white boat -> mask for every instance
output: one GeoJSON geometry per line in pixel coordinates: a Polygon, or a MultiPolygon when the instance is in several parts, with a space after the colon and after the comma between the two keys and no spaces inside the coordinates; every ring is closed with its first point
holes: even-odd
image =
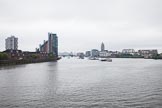
{"type": "Polygon", "coordinates": [[[112,62],[112,59],[110,58],[101,58],[100,61],[103,61],[112,62]]]}

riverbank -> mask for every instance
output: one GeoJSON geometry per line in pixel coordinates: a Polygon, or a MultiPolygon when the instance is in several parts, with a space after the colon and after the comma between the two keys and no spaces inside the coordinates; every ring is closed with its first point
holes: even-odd
{"type": "Polygon", "coordinates": [[[13,65],[26,64],[35,63],[48,62],[56,61],[62,58],[49,58],[47,59],[29,59],[15,60],[0,60],[0,66],[6,66],[13,65]]]}

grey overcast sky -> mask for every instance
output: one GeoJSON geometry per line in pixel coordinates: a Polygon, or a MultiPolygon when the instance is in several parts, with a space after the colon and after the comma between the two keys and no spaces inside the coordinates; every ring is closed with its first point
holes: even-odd
{"type": "Polygon", "coordinates": [[[34,51],[36,47],[38,47],[40,43],[43,43],[43,40],[47,40],[48,36],[48,32],[58,33],[57,34],[59,38],[59,52],[72,51],[76,52],[89,50],[94,48],[99,49],[101,42],[105,42],[106,49],[111,50],[118,50],[120,51],[125,48],[144,49],[157,49],[162,53],[162,0],[0,0],[0,51],[5,50],[5,38],[9,37],[10,35],[14,35],[19,38],[19,49],[24,50],[34,51]]]}

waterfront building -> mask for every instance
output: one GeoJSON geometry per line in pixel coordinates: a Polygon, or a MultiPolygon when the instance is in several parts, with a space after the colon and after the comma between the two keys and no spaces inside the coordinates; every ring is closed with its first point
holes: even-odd
{"type": "Polygon", "coordinates": [[[113,59],[114,58],[119,57],[119,55],[122,53],[118,51],[109,51],[109,53],[113,59]]]}
{"type": "Polygon", "coordinates": [[[5,53],[8,55],[9,59],[10,59],[13,60],[11,59],[18,60],[23,57],[23,52],[20,50],[19,50],[8,49],[2,52],[5,53]]]}
{"type": "Polygon", "coordinates": [[[86,57],[90,57],[91,55],[91,51],[86,51],[85,56],[86,57]]]}
{"type": "Polygon", "coordinates": [[[18,38],[14,37],[16,36],[10,36],[12,37],[7,37],[9,38],[5,39],[5,44],[6,50],[18,50],[18,38]]]}
{"type": "Polygon", "coordinates": [[[122,52],[124,54],[130,54],[134,55],[135,51],[134,49],[123,49],[122,52]]]}
{"type": "Polygon", "coordinates": [[[107,58],[111,56],[111,52],[110,54],[106,49],[105,51],[101,51],[99,52],[99,56],[102,58],[107,58]]]}
{"type": "Polygon", "coordinates": [[[57,58],[58,56],[58,39],[57,35],[52,33],[48,33],[48,41],[46,41],[44,40],[43,44],[40,44],[39,46],[39,50],[36,51],[38,52],[45,53],[50,54],[48,53],[54,54],[57,58]]]}
{"type": "Polygon", "coordinates": [[[108,57],[112,55],[107,51],[109,50],[105,50],[105,46],[103,42],[102,41],[101,47],[101,51],[99,53],[99,57],[103,58],[107,58],[108,57]]]}
{"type": "Polygon", "coordinates": [[[92,49],[91,52],[91,57],[99,57],[99,51],[96,49],[92,49]]]}
{"type": "Polygon", "coordinates": [[[105,50],[105,46],[103,42],[102,41],[101,48],[101,52],[105,50]]]}
{"type": "Polygon", "coordinates": [[[158,51],[155,49],[151,50],[138,50],[139,54],[143,56],[143,55],[148,54],[154,55],[158,54],[158,51]]]}
{"type": "Polygon", "coordinates": [[[23,51],[23,59],[47,59],[48,58],[48,54],[44,52],[35,52],[23,51]]]}
{"type": "Polygon", "coordinates": [[[153,49],[151,50],[138,50],[138,53],[145,58],[152,58],[152,57],[157,55],[158,53],[157,49],[153,49]]]}
{"type": "Polygon", "coordinates": [[[77,52],[77,56],[80,58],[78,59],[84,59],[84,53],[80,52],[78,54],[77,52]]]}
{"type": "Polygon", "coordinates": [[[55,55],[57,58],[58,56],[58,39],[57,34],[49,33],[48,34],[48,41],[49,53],[51,53],[55,55]]]}
{"type": "Polygon", "coordinates": [[[41,53],[42,52],[48,53],[49,51],[49,49],[48,44],[49,46],[48,41],[45,41],[44,39],[44,44],[41,45],[40,43],[40,48],[39,48],[41,53]]]}

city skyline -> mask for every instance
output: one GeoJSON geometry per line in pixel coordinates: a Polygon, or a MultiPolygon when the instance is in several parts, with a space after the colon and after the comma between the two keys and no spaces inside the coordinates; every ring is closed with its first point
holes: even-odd
{"type": "Polygon", "coordinates": [[[161,0],[128,0],[122,1],[116,0],[112,1],[104,0],[98,1],[100,0],[81,0],[68,0],[70,1],[62,0],[56,0],[52,1],[50,0],[42,1],[44,0],[38,2],[37,0],[33,1],[32,0],[24,1],[12,0],[14,1],[4,0],[0,0],[0,15],[1,13],[0,22],[0,51],[5,50],[5,38],[13,35],[19,38],[19,49],[24,50],[35,51],[35,49],[46,37],[46,32],[52,31],[59,35],[59,52],[65,52],[63,51],[71,52],[86,51],[93,48],[100,49],[101,42],[104,42],[105,46],[105,49],[112,50],[117,50],[121,51],[126,48],[131,49],[158,49],[159,52],[162,52],[162,37],[162,20],[161,22],[162,14],[162,9],[160,5],[162,2],[161,0]],[[13,8],[12,6],[16,6],[13,8]]]}

